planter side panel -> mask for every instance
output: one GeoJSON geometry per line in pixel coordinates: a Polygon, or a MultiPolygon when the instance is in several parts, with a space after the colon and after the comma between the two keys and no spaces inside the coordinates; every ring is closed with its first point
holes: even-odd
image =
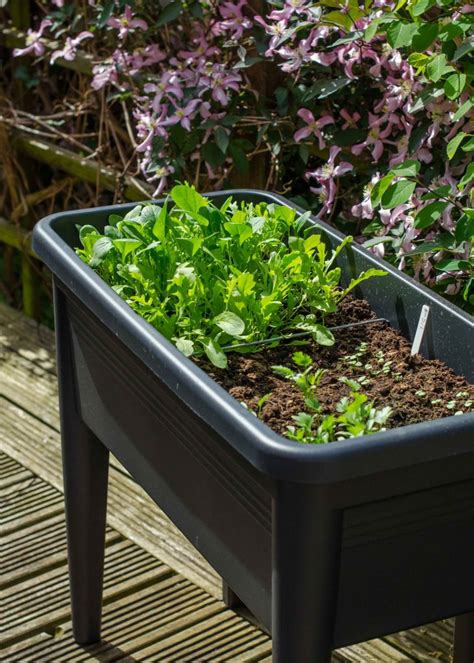
{"type": "Polygon", "coordinates": [[[73,299],[68,298],[68,312],[72,331],[76,377],[81,414],[86,424],[138,480],[142,486],[226,581],[232,587],[239,588],[239,597],[264,624],[270,624],[271,552],[271,485],[233,452],[226,443],[199,418],[131,353],[122,342],[102,325],[94,315],[73,299]]]}
{"type": "MultiPolygon", "coordinates": [[[[344,513],[343,534],[335,643],[339,646],[365,640],[474,610],[474,576],[472,566],[474,555],[474,479],[464,481],[346,509],[344,513]]],[[[474,453],[469,460],[474,466],[474,453]]]]}

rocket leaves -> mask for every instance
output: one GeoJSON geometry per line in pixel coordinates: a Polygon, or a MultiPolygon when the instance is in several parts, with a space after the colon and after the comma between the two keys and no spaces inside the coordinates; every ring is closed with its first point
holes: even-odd
{"type": "MultiPolygon", "coordinates": [[[[312,327],[314,339],[323,345],[331,345],[336,341],[324,325],[325,315],[336,311],[339,302],[366,274],[346,285],[345,290],[340,285],[341,269],[334,264],[337,256],[352,239],[348,237],[336,250],[331,251],[323,238],[309,226],[302,230],[299,215],[290,207],[273,203],[239,203],[228,200],[219,208],[187,184],[179,184],[172,189],[169,201],[161,206],[154,204],[138,205],[123,217],[112,215],[102,234],[90,225],[79,230],[82,247],[76,251],[133,309],[176,345],[185,356],[205,354],[214,365],[225,369],[227,360],[223,347],[232,349],[232,344],[262,340],[277,334],[286,334],[312,327]]],[[[379,269],[373,275],[383,275],[379,269]]]]}

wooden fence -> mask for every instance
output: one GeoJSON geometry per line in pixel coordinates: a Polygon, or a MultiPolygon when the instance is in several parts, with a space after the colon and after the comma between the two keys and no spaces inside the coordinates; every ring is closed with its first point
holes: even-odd
{"type": "MultiPolygon", "coordinates": [[[[101,189],[114,192],[121,177],[120,173],[91,159],[85,159],[80,155],[29,133],[26,129],[16,128],[10,131],[11,144],[15,151],[26,155],[36,161],[60,170],[80,180],[92,183],[101,189]]],[[[21,277],[23,310],[30,317],[39,318],[40,312],[40,282],[38,278],[39,264],[31,245],[31,234],[32,233],[0,216],[0,242],[21,253],[21,277]]],[[[24,46],[26,33],[30,23],[29,3],[24,0],[10,0],[8,7],[11,18],[11,27],[3,30],[0,34],[0,45],[11,49],[24,46]]],[[[146,182],[132,177],[125,177],[120,183],[124,199],[132,201],[139,201],[150,197],[152,190],[146,182]]],[[[92,71],[92,60],[87,54],[79,53],[73,62],[59,58],[55,64],[79,73],[91,75],[92,71]]],[[[57,48],[57,43],[53,41],[45,42],[48,51],[57,48]]]]}

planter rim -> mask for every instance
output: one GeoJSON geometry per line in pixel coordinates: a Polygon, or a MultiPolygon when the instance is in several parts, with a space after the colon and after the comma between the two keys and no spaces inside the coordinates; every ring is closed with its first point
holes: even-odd
{"type": "MultiPolygon", "coordinates": [[[[474,453],[474,412],[392,429],[376,434],[323,445],[306,445],[287,439],[275,432],[249,412],[234,398],[126,304],[94,270],[85,264],[54,228],[58,223],[70,217],[69,224],[81,224],[81,218],[97,212],[107,216],[118,211],[124,213],[141,203],[128,203],[52,214],[39,221],[33,231],[33,248],[61,283],[87,307],[156,375],[202,419],[225,439],[236,451],[261,472],[276,479],[323,484],[349,480],[379,472],[435,461],[447,456],[474,453]]],[[[355,243],[351,250],[364,256],[375,267],[382,268],[394,278],[422,291],[425,298],[458,318],[474,330],[474,318],[355,243]]],[[[304,210],[277,194],[251,189],[235,189],[206,194],[211,200],[217,196],[259,196],[264,202],[273,202],[291,207],[301,214],[304,210]]],[[[344,235],[313,216],[310,220],[329,236],[341,241],[344,235]]],[[[160,204],[164,200],[154,200],[149,202],[160,204]]]]}

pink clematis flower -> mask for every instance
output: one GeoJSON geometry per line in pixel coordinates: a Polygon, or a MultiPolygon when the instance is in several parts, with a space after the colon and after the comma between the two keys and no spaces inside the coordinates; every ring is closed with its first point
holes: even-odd
{"type": "Polygon", "coordinates": [[[16,48],[14,49],[13,54],[15,57],[19,57],[30,54],[30,53],[38,57],[44,54],[45,50],[45,46],[41,40],[45,30],[52,25],[52,21],[49,19],[43,19],[37,31],[28,30],[26,38],[26,46],[20,49],[16,48]]]}
{"type": "Polygon", "coordinates": [[[112,83],[116,83],[118,80],[118,76],[115,64],[111,63],[102,63],[94,66],[92,71],[93,75],[93,78],[91,82],[91,87],[95,90],[99,90],[108,84],[112,83]]]}
{"type": "Polygon", "coordinates": [[[236,40],[241,39],[245,30],[252,27],[252,23],[248,18],[243,15],[242,8],[247,5],[247,0],[239,0],[239,3],[225,2],[219,8],[220,15],[226,20],[219,22],[222,28],[231,32],[231,37],[236,40]]]}
{"type": "Polygon", "coordinates": [[[337,186],[335,182],[335,178],[344,174],[353,169],[353,164],[343,161],[336,165],[335,160],[337,156],[341,151],[341,147],[333,146],[330,150],[329,158],[326,164],[316,170],[307,172],[304,177],[307,179],[315,179],[320,185],[320,187],[309,187],[312,192],[318,194],[323,206],[319,213],[323,215],[327,213],[332,209],[335,199],[337,190],[337,186]]]}
{"type": "Polygon", "coordinates": [[[170,164],[156,166],[150,171],[146,161],[142,165],[142,170],[148,183],[159,181],[152,195],[153,198],[157,197],[167,188],[169,175],[173,174],[175,171],[174,167],[170,164]]]}
{"type": "Polygon", "coordinates": [[[320,149],[324,149],[325,143],[320,129],[329,124],[334,124],[334,120],[333,117],[327,114],[316,120],[313,114],[307,109],[303,108],[298,111],[297,115],[308,125],[295,132],[294,137],[295,142],[299,142],[304,139],[312,135],[314,135],[318,140],[320,149]]]}
{"type": "Polygon", "coordinates": [[[261,16],[256,16],[254,20],[265,28],[267,34],[272,35],[265,56],[270,57],[274,54],[274,50],[277,46],[293,36],[293,30],[289,28],[287,20],[281,20],[274,24],[267,24],[261,16]]]}
{"type": "Polygon", "coordinates": [[[314,178],[320,182],[330,180],[346,173],[353,169],[353,164],[345,161],[339,162],[336,166],[335,159],[341,151],[341,148],[337,146],[331,146],[330,151],[329,158],[326,164],[315,170],[307,174],[307,176],[314,178]]]}
{"type": "Polygon", "coordinates": [[[193,35],[192,42],[195,46],[195,50],[180,50],[178,53],[179,57],[189,61],[197,60],[201,58],[205,58],[205,60],[210,60],[216,55],[220,54],[220,49],[216,46],[210,45],[208,36],[204,31],[202,27],[199,27],[193,35]]]}
{"type": "Polygon", "coordinates": [[[146,83],[143,90],[147,93],[155,92],[155,96],[152,102],[152,107],[154,112],[158,113],[161,106],[162,100],[165,95],[171,95],[175,97],[175,99],[183,99],[184,94],[179,84],[179,79],[174,72],[169,71],[163,73],[159,82],[157,83],[146,83]]]}
{"type": "Polygon", "coordinates": [[[123,41],[127,36],[130,30],[139,29],[146,31],[148,30],[148,24],[142,19],[133,18],[133,13],[130,5],[126,5],[124,13],[120,18],[112,17],[107,20],[107,25],[119,30],[119,39],[123,41]]]}
{"type": "Polygon", "coordinates": [[[194,113],[197,107],[201,102],[199,99],[195,99],[188,102],[184,108],[176,108],[174,114],[170,117],[166,118],[161,124],[163,126],[171,126],[179,123],[186,131],[191,131],[191,120],[194,113]]]}
{"type": "Polygon", "coordinates": [[[240,74],[233,74],[226,72],[222,66],[217,64],[208,64],[206,67],[206,73],[200,78],[200,83],[203,88],[201,95],[207,89],[211,90],[211,95],[214,100],[219,102],[225,107],[229,101],[228,90],[238,91],[241,78],[240,74]]]}
{"type": "Polygon", "coordinates": [[[136,127],[138,136],[141,141],[136,148],[136,152],[147,152],[151,146],[155,136],[166,137],[167,133],[164,127],[164,123],[167,113],[167,108],[163,107],[159,116],[153,115],[147,112],[140,111],[136,111],[134,115],[138,122],[136,127]]]}
{"type": "Polygon", "coordinates": [[[345,120],[345,122],[342,127],[342,129],[356,128],[357,124],[361,117],[361,115],[357,111],[352,114],[346,109],[342,109],[340,112],[341,117],[345,120]]]}
{"type": "Polygon", "coordinates": [[[60,57],[66,60],[71,61],[75,60],[77,48],[80,43],[86,39],[91,39],[94,35],[88,31],[84,31],[80,33],[74,38],[68,37],[67,36],[65,45],[62,49],[53,51],[51,56],[50,63],[53,64],[60,57]]]}
{"type": "Polygon", "coordinates": [[[381,124],[387,120],[383,115],[379,117],[369,112],[369,132],[366,140],[362,143],[354,145],[351,150],[353,154],[360,155],[364,149],[372,147],[371,151],[374,162],[377,162],[381,157],[384,150],[384,144],[391,142],[386,139],[391,135],[393,124],[389,121],[384,129],[381,129],[381,124]]]}

